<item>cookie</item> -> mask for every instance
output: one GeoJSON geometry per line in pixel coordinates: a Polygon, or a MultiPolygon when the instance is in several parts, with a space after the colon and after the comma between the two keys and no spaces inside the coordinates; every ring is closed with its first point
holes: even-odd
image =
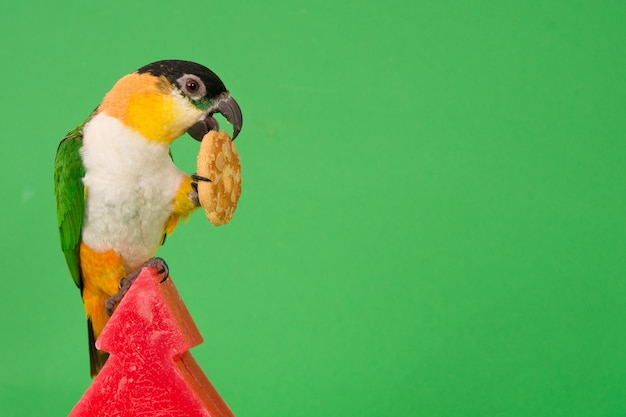
{"type": "Polygon", "coordinates": [[[215,226],[226,224],[231,220],[237,206],[241,192],[241,167],[239,155],[228,133],[221,131],[209,131],[202,140],[197,160],[197,176],[209,179],[210,181],[198,180],[198,194],[200,203],[203,208],[208,219],[215,226]]]}

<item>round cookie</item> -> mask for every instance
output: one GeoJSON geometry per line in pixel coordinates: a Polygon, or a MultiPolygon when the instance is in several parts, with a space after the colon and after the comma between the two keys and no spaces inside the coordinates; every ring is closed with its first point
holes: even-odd
{"type": "Polygon", "coordinates": [[[197,160],[197,175],[211,181],[198,180],[198,194],[200,203],[203,208],[208,219],[215,226],[223,225],[230,221],[237,206],[241,191],[241,167],[239,155],[228,133],[221,131],[209,131],[203,138],[197,160]]]}

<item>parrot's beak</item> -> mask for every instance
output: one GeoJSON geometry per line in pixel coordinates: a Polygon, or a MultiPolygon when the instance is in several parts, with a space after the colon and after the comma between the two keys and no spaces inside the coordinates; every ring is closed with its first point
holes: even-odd
{"type": "Polygon", "coordinates": [[[212,116],[216,113],[222,114],[233,127],[233,131],[232,140],[234,140],[241,130],[243,121],[241,109],[237,103],[227,91],[218,96],[213,105],[207,111],[205,116],[190,128],[186,132],[195,139],[201,141],[206,133],[211,130],[219,131],[219,122],[212,116]]]}

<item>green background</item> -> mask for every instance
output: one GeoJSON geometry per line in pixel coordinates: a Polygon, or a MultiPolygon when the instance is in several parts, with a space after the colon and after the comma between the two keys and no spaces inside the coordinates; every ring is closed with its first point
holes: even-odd
{"type": "MultiPolygon", "coordinates": [[[[244,191],[233,223],[214,229],[200,212],[176,231],[159,253],[167,260],[178,288],[206,341],[191,352],[237,416],[611,416],[626,415],[626,224],[624,220],[626,175],[626,7],[622,1],[527,1],[285,2],[187,1],[165,2],[35,0],[6,3],[0,18],[2,38],[2,127],[0,179],[3,191],[1,247],[2,295],[0,302],[0,408],[2,416],[67,415],[89,384],[84,311],[58,245],[51,167],[59,139],[88,115],[118,78],[152,61],[176,58],[202,62],[220,75],[244,111],[245,125],[237,144],[243,163],[244,191]]],[[[198,143],[183,137],[173,148],[176,164],[193,172],[198,143]]]]}

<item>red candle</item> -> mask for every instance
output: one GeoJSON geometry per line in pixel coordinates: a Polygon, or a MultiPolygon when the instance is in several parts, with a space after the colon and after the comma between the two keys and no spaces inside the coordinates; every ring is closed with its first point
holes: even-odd
{"type": "Polygon", "coordinates": [[[108,361],[69,415],[70,417],[113,416],[167,416],[172,417],[197,416],[234,416],[188,350],[202,342],[202,338],[171,279],[160,282],[162,278],[154,268],[144,268],[118,306],[96,343],[98,348],[111,353],[108,361]]]}

